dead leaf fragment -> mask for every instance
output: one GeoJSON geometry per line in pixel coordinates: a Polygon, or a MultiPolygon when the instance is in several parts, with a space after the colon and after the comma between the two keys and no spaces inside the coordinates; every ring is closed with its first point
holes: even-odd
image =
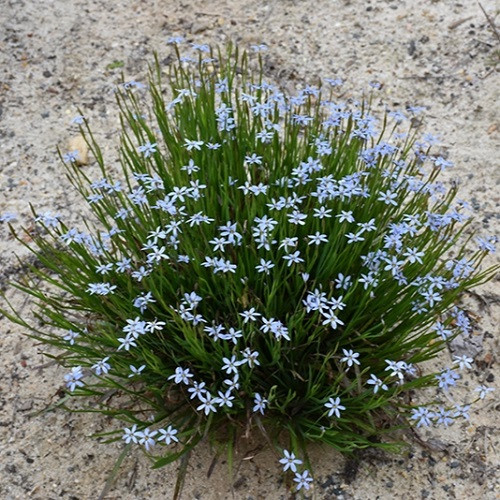
{"type": "Polygon", "coordinates": [[[498,128],[498,124],[496,123],[492,123],[487,130],[488,135],[490,135],[495,132],[496,132],[498,128]]]}

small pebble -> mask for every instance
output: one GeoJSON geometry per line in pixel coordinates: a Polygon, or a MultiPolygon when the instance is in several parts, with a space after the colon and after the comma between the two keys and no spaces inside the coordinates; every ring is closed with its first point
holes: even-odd
{"type": "Polygon", "coordinates": [[[17,472],[17,467],[13,464],[9,464],[5,466],[5,470],[10,473],[12,473],[12,474],[17,472]]]}
{"type": "Polygon", "coordinates": [[[81,135],[70,138],[68,142],[68,151],[78,151],[78,157],[75,162],[79,165],[88,165],[88,153],[89,149],[87,144],[84,139],[81,135]]]}

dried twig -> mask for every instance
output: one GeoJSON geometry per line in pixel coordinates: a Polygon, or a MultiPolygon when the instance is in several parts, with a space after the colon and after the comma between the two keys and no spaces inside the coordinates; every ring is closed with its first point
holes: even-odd
{"type": "Polygon", "coordinates": [[[473,16],[469,16],[469,17],[458,20],[452,23],[448,26],[448,29],[453,30],[460,26],[460,25],[473,18],[473,16]]]}
{"type": "Polygon", "coordinates": [[[500,34],[496,27],[495,23],[494,22],[486,12],[484,8],[482,7],[481,3],[478,2],[478,4],[480,8],[484,14],[497,39],[500,44],[500,34]]]}

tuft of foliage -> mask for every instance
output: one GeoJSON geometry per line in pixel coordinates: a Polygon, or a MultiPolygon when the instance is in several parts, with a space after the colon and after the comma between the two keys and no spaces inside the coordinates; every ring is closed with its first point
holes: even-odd
{"type": "Polygon", "coordinates": [[[164,69],[157,59],[151,68],[148,87],[136,82],[122,83],[116,91],[121,123],[120,172],[113,177],[84,116],[77,120],[103,177],[94,181],[76,163],[76,151],[61,155],[72,183],[86,199],[95,220],[86,220],[86,231],[67,227],[59,216],[34,213],[40,229],[27,245],[41,264],[31,268],[34,281],[14,285],[34,298],[38,323],[34,326],[14,312],[2,312],[28,329],[34,338],[61,351],[56,360],[72,370],[65,376],[68,394],[88,403],[77,410],[103,413],[127,425],[99,436],[142,446],[157,468],[185,456],[205,437],[226,444],[230,463],[237,437],[256,428],[284,457],[280,462],[295,475],[296,489],[310,489],[311,478],[297,455],[302,455],[308,468],[306,444],[319,441],[345,453],[372,446],[394,449],[400,444],[389,440],[388,431],[402,425],[411,414],[418,425],[447,424],[455,416],[448,404],[439,408],[412,405],[408,394],[433,385],[448,389],[459,377],[453,369],[424,374],[420,364],[435,357],[452,337],[470,331],[470,321],[457,305],[462,292],[489,279],[496,269],[481,270],[482,259],[493,249],[492,239],[479,239],[479,248],[471,248],[473,236],[463,204],[455,202],[456,187],[447,190],[436,178],[452,162],[431,153],[432,137],[419,141],[408,117],[419,112],[418,107],[374,117],[370,99],[340,103],[333,100],[339,80],[327,80],[319,87],[307,86],[291,97],[264,80],[262,58],[231,48],[224,52],[194,45],[196,57],[181,57],[177,45],[166,86],[164,69]]]}

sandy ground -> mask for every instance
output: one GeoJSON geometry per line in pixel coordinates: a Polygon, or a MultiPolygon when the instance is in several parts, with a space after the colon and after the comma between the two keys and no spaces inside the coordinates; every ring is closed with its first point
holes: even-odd
{"type": "MultiPolygon", "coordinates": [[[[79,203],[63,176],[54,148],[76,132],[70,121],[81,107],[109,158],[115,158],[116,108],[111,90],[123,69],[127,79],[143,80],[154,50],[167,55],[166,37],[176,34],[198,42],[223,43],[230,39],[244,45],[266,42],[270,47],[266,65],[269,76],[290,88],[323,76],[344,78],[343,97],[359,96],[370,80],[382,82],[382,98],[390,109],[402,109],[407,105],[427,106],[425,130],[441,136],[442,151],[457,164],[447,180],[461,180],[461,197],[471,201],[476,215],[475,226],[485,234],[498,234],[499,219],[498,110],[498,64],[500,44],[476,2],[444,0],[371,0],[179,1],[86,0],[0,0],[0,213],[17,212],[20,221],[28,221],[30,201],[37,209],[57,211],[70,221],[78,220],[79,203]],[[113,61],[124,61],[121,69],[108,69],[113,61]]],[[[30,418],[30,414],[57,400],[63,371],[45,363],[38,346],[0,316],[0,499],[98,499],[122,446],[97,445],[87,435],[110,426],[104,418],[57,412],[30,418]]],[[[315,497],[327,499],[383,499],[500,498],[495,455],[498,448],[498,404],[492,396],[477,407],[469,423],[421,433],[430,448],[415,444],[401,457],[367,452],[353,462],[325,449],[311,450],[318,465],[315,497]]],[[[480,321],[468,346],[475,358],[474,371],[463,381],[471,388],[483,383],[494,387],[498,374],[498,280],[481,287],[466,302],[480,321]]],[[[273,454],[253,450],[257,443],[243,443],[237,455],[238,468],[232,481],[234,499],[289,499],[273,454]]],[[[139,452],[130,454],[106,499],[170,499],[177,466],[153,472],[139,452]]],[[[231,499],[231,485],[223,459],[208,473],[214,452],[203,445],[190,461],[183,499],[231,499]]],[[[23,260],[27,256],[9,236],[5,226],[0,226],[0,285],[16,305],[30,311],[30,303],[7,285],[9,279],[21,276],[27,268],[15,260],[14,249],[23,260]]],[[[483,7],[493,18],[498,7],[493,0],[482,0],[483,7]]],[[[443,352],[442,363],[450,362],[450,354],[443,352]]]]}

